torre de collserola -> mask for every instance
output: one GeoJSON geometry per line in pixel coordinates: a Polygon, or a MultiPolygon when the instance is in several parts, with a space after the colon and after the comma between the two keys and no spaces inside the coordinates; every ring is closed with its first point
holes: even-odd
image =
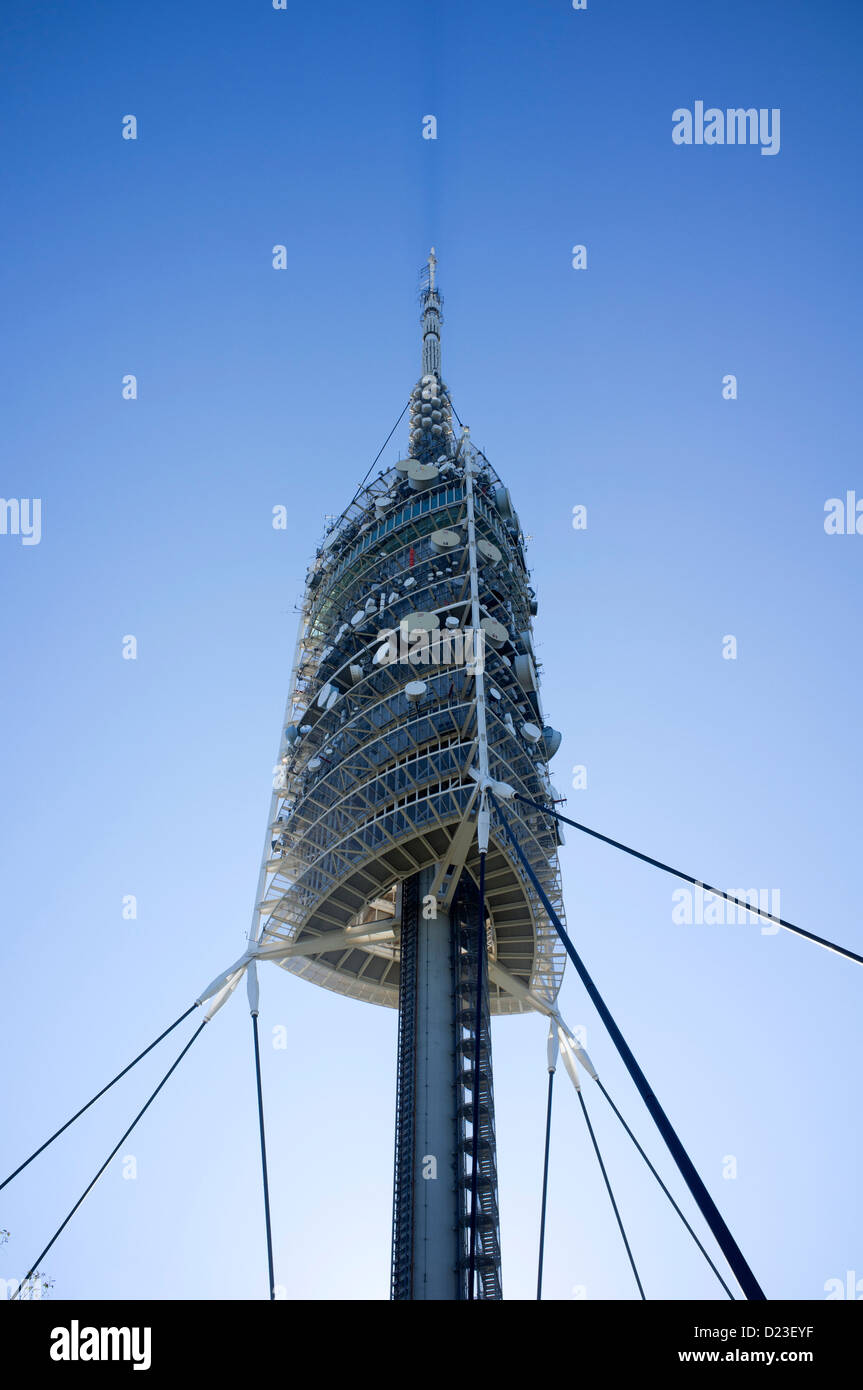
{"type": "MultiPolygon", "coordinates": [[[[465,429],[455,430],[452,400],[441,370],[442,305],[432,250],[422,289],[422,374],[411,394],[408,455],[362,486],[325,538],[309,569],[257,898],[253,937],[264,947],[291,944],[282,966],[312,983],[399,1011],[391,1296],[400,1300],[467,1298],[472,1157],[477,1161],[474,1255],[477,1297],[500,1298],[501,1279],[490,1015],[531,1011],[531,998],[556,999],[564,961],[555,931],[481,788],[494,778],[539,801],[553,800],[547,765],[561,738],[542,718],[531,622],[537,611],[519,521],[506,486],[465,429]],[[484,847],[484,934],[479,930],[479,849],[484,847]],[[485,946],[479,1002],[476,987],[481,935],[485,946]]],[[[563,916],[555,827],[546,817],[527,815],[522,824],[522,848],[558,915],[563,916]]]]}

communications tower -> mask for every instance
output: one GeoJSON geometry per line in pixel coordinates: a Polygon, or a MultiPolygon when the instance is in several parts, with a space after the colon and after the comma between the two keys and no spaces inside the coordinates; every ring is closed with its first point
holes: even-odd
{"type": "MultiPolygon", "coordinates": [[[[309,569],[251,936],[287,969],[315,984],[399,1011],[391,1291],[393,1299],[501,1298],[501,1277],[490,1015],[529,1012],[536,997],[554,1005],[565,959],[540,897],[503,831],[486,788],[501,782],[540,802],[554,801],[547,766],[561,739],[542,717],[531,624],[538,608],[525,558],[523,534],[508,489],[464,427],[454,430],[452,401],[441,368],[442,303],[433,248],[422,278],[422,373],[411,394],[409,446],[405,457],[362,486],[326,535],[309,569]]],[[[551,905],[563,919],[555,824],[537,813],[522,824],[522,848],[551,905]]]]}

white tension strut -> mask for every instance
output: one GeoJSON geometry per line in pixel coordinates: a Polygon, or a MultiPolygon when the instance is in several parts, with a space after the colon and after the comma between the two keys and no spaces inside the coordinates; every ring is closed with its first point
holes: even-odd
{"type": "Polygon", "coordinates": [[[552,1018],[549,1025],[549,1030],[547,1042],[547,1052],[548,1072],[553,1074],[556,1070],[559,1051],[559,1043],[557,1026],[552,1018]]]}
{"type": "Polygon", "coordinates": [[[561,1053],[564,1067],[576,1090],[580,1092],[581,1085],[576,1064],[576,1060],[567,1037],[562,1028],[557,1029],[561,1047],[561,1053]]]}
{"type": "Polygon", "coordinates": [[[586,1050],[578,1044],[577,1040],[557,1013],[556,1018],[561,1049],[565,1059],[567,1051],[576,1058],[593,1080],[599,1081],[598,1074],[586,1050]]]}
{"type": "MultiPolygon", "coordinates": [[[[221,1008],[233,992],[239,983],[245,970],[245,966],[231,973],[224,985],[216,992],[211,1005],[205,1016],[205,1021],[209,1021],[221,1008]]],[[[197,1003],[204,1003],[202,999],[197,1003]]],[[[210,997],[209,993],[206,997],[210,997]]]]}
{"type": "Polygon", "coordinates": [[[251,1013],[257,1011],[258,990],[256,964],[258,960],[279,962],[284,959],[306,956],[345,946],[379,944],[394,940],[395,934],[392,924],[383,923],[372,929],[336,931],[299,943],[292,942],[271,946],[255,946],[250,948],[228,968],[222,972],[200,993],[195,1002],[199,1006],[215,996],[214,1002],[206,1017],[211,1018],[226,1001],[244,974],[248,973],[248,990],[251,1013]]]}
{"type": "Polygon", "coordinates": [[[477,818],[477,834],[478,850],[481,855],[488,852],[490,825],[490,814],[487,803],[487,792],[482,790],[480,796],[480,807],[477,818]]]}
{"type": "Polygon", "coordinates": [[[248,964],[246,971],[247,991],[250,1013],[253,1017],[257,1017],[259,1010],[259,987],[256,962],[252,959],[248,964]]]}

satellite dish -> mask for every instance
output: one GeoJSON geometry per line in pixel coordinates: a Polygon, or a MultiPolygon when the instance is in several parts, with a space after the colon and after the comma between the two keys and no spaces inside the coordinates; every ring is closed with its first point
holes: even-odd
{"type": "Polygon", "coordinates": [[[477,543],[477,551],[481,558],[495,566],[499,564],[502,558],[502,553],[498,547],[491,542],[481,539],[477,543]]]}
{"type": "Polygon", "coordinates": [[[391,651],[390,641],[387,641],[377,649],[372,660],[372,665],[377,666],[388,664],[391,651]]]}
{"type": "Polygon", "coordinates": [[[409,633],[419,630],[424,630],[429,632],[438,630],[440,626],[440,618],[436,613],[430,612],[418,611],[407,614],[401,621],[402,627],[409,633]]]}
{"type": "Polygon", "coordinates": [[[461,543],[461,538],[456,531],[448,529],[433,531],[430,538],[433,549],[440,554],[452,553],[461,543]]]}
{"type": "Polygon", "coordinates": [[[507,630],[502,624],[491,618],[482,618],[480,625],[481,629],[485,635],[486,639],[493,648],[497,649],[507,641],[509,635],[507,630]]]}
{"type": "Polygon", "coordinates": [[[526,654],[519,654],[515,656],[514,667],[516,677],[523,690],[530,692],[537,691],[537,680],[534,665],[530,656],[526,654]]]}
{"type": "Polygon", "coordinates": [[[439,475],[438,470],[434,465],[415,462],[406,472],[412,489],[416,491],[423,491],[437,481],[439,475]]]}
{"type": "Polygon", "coordinates": [[[550,759],[558,750],[562,741],[562,734],[558,731],[549,726],[545,726],[542,732],[542,739],[546,755],[550,759]]]}

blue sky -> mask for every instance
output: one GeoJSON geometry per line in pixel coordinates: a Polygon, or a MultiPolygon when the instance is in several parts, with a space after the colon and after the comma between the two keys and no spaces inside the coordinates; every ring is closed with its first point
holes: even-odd
{"type": "MultiPolygon", "coordinates": [[[[509,486],[531,543],[546,716],[565,736],[553,773],[574,817],[721,886],[780,889],[783,916],[859,950],[861,537],[824,534],[824,501],[863,487],[860,459],[860,11],[853,3],[588,3],[377,4],[95,3],[7,7],[4,41],[3,496],[43,499],[41,544],[0,535],[2,586],[4,1037],[0,1163],[5,1173],[182,1010],[241,951],[248,926],[303,579],[326,513],[341,511],[392,426],[420,370],[416,272],[434,242],[445,301],[443,364],[456,408],[509,486]],[[781,151],[673,145],[671,112],[694,104],[781,109],[781,151]],[[290,506],[289,532],[271,529],[275,505],[290,506]],[[571,269],[572,245],[588,246],[588,270],[571,269]],[[587,790],[570,789],[572,765],[587,765],[587,790]],[[588,506],[587,531],[571,529],[573,505],[588,506]],[[138,140],[120,138],[125,114],[138,116],[138,140]],[[138,400],[121,399],[125,374],[138,376],[138,400]],[[138,660],[121,659],[124,635],[138,637],[138,660]],[[738,400],[722,400],[725,374],[738,376],[738,400]],[[437,141],[420,136],[425,114],[438,116],[437,141]],[[123,895],[138,897],[138,919],[122,919],[123,895]],[[272,269],[273,245],[287,246],[287,270],[272,269]],[[725,635],[737,636],[737,660],[722,660],[725,635]]],[[[671,881],[569,831],[562,857],[569,924],[578,947],[769,1296],[823,1299],[825,1281],[863,1272],[859,1165],[860,970],[803,942],[748,926],[674,925],[671,881]]],[[[259,1298],[267,1293],[250,1030],[242,996],[213,1021],[125,1149],[139,1164],[134,1181],[115,1162],[45,1261],[58,1297],[259,1298]]],[[[330,995],[278,971],[262,972],[262,1024],[278,1281],[291,1298],[385,1298],[388,1286],[396,1014],[330,995]]],[[[540,1019],[514,1018],[494,1028],[505,1295],[530,1298],[534,1284],[545,1089],[545,1029],[540,1019]]],[[[566,1076],[559,1075],[544,1285],[547,1297],[632,1298],[636,1293],[566,1076]]],[[[173,1057],[192,1021],[0,1196],[3,1278],[24,1273],[173,1057]]],[[[649,1297],[712,1297],[720,1291],[596,1093],[586,1092],[649,1297]]],[[[572,972],[560,1004],[676,1194],[681,1188],[572,972]]]]}

